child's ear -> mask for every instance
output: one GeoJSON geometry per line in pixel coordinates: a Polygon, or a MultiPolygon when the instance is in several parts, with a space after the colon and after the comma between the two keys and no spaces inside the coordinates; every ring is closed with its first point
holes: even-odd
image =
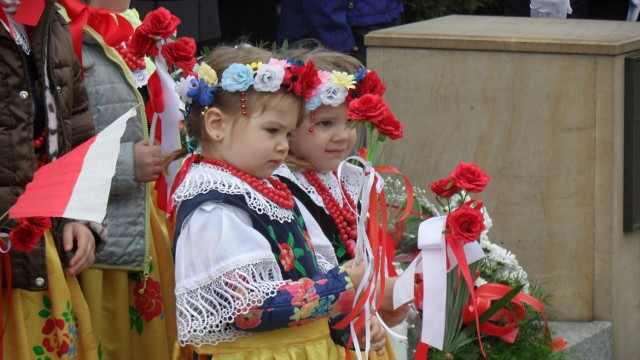
{"type": "Polygon", "coordinates": [[[204,129],[210,139],[214,141],[219,141],[223,139],[224,135],[225,123],[223,113],[217,108],[214,107],[207,110],[204,115],[204,129]]]}

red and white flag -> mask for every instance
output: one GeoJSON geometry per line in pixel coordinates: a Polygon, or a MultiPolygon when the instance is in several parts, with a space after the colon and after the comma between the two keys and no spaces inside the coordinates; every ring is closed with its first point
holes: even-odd
{"type": "Polygon", "coordinates": [[[115,168],[120,146],[120,140],[126,127],[127,120],[136,115],[136,106],[120,117],[98,134],[57,160],[42,167],[34,174],[34,178],[26,187],[25,191],[18,199],[15,205],[10,212],[9,217],[14,218],[39,217],[61,217],[98,222],[102,222],[105,216],[112,178],[115,173],[115,168]]]}

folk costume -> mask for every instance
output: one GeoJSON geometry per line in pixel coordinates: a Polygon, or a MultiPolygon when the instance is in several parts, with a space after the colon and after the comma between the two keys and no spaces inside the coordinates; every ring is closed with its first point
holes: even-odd
{"type": "MultiPolygon", "coordinates": [[[[134,144],[148,137],[148,126],[140,87],[148,76],[145,63],[130,60],[122,43],[112,47],[106,43],[114,37],[114,28],[103,34],[105,17],[114,17],[111,13],[105,10],[91,8],[75,0],[64,0],[66,15],[71,19],[71,32],[82,32],[82,60],[85,84],[89,95],[90,105],[98,131],[103,130],[122,114],[134,106],[138,107],[137,115],[129,120],[121,143],[107,208],[109,243],[97,257],[92,267],[80,274],[80,283],[88,303],[94,326],[94,332],[101,349],[103,359],[170,359],[176,338],[175,319],[174,272],[169,232],[165,221],[167,215],[157,208],[153,183],[135,182],[134,144]],[[85,11],[89,13],[87,25],[77,24],[80,14],[85,11]]],[[[121,31],[121,41],[127,40],[130,35],[125,28],[121,31]]],[[[118,21],[128,21],[119,16],[118,21]]]]}
{"type": "Polygon", "coordinates": [[[175,240],[176,246],[176,292],[179,342],[183,345],[191,344],[197,348],[197,353],[217,359],[261,358],[274,359],[336,359],[340,356],[330,337],[328,323],[333,317],[351,311],[354,294],[353,286],[343,267],[334,267],[324,274],[319,270],[317,258],[305,228],[304,220],[286,187],[275,179],[243,181],[236,170],[221,162],[196,156],[186,176],[175,192],[174,198],[178,203],[175,240]],[[266,195],[274,192],[284,194],[279,197],[266,195]]]}
{"type": "MultiPolygon", "coordinates": [[[[61,229],[70,219],[53,219],[53,229],[45,233],[30,251],[17,251],[18,245],[12,240],[12,248],[7,254],[4,238],[17,224],[3,216],[16,202],[40,165],[57,159],[95,134],[86,91],[80,77],[80,66],[74,55],[67,24],[58,13],[54,1],[42,1],[43,8],[21,6],[20,0],[1,0],[0,5],[0,65],[2,74],[0,82],[0,134],[1,159],[0,164],[0,232],[3,252],[2,326],[4,331],[0,344],[2,355],[7,359],[98,359],[98,349],[92,330],[91,318],[76,277],[68,274],[65,269],[71,256],[63,250],[61,229]],[[7,260],[11,266],[11,273],[6,272],[7,260]]],[[[84,222],[93,231],[97,252],[102,246],[104,228],[99,224],[84,222]]]]}

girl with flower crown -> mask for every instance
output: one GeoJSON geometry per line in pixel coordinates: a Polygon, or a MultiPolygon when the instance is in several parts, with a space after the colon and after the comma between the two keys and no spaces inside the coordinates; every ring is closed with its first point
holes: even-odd
{"type": "MultiPolygon", "coordinates": [[[[137,106],[137,115],[129,120],[121,141],[115,173],[110,190],[107,211],[108,222],[107,229],[109,240],[104,249],[97,255],[93,267],[80,274],[80,283],[91,313],[94,333],[101,349],[103,359],[170,359],[177,336],[175,328],[174,269],[171,254],[171,238],[166,225],[166,214],[155,205],[154,182],[162,171],[162,158],[159,144],[151,145],[148,139],[148,124],[142,95],[144,82],[149,76],[144,59],[132,56],[125,45],[134,32],[130,21],[129,0],[61,0],[65,13],[69,20],[73,40],[77,42],[74,48],[82,62],[85,83],[96,128],[100,132],[133,106],[137,106]]],[[[179,20],[166,12],[170,20],[167,32],[174,32],[179,20]]],[[[149,19],[138,30],[143,30],[149,19]]]]}
{"type": "MultiPolygon", "coordinates": [[[[350,263],[323,271],[293,197],[285,185],[271,175],[285,160],[289,148],[288,139],[303,117],[303,101],[319,83],[314,64],[272,59],[268,52],[250,47],[220,47],[213,51],[207,64],[200,64],[178,83],[177,89],[188,109],[186,127],[189,138],[187,149],[197,151],[186,159],[177,178],[173,197],[177,206],[175,248],[178,336],[181,346],[192,345],[201,358],[230,359],[251,358],[306,359],[338,359],[339,355],[329,333],[328,320],[351,310],[356,288],[363,281],[364,267],[350,263]]],[[[187,150],[177,152],[170,160],[186,155],[187,150]]],[[[383,304],[390,308],[391,298],[388,293],[383,304]]]]}
{"type": "MultiPolygon", "coordinates": [[[[354,258],[357,238],[356,213],[364,176],[362,168],[343,162],[352,152],[357,140],[357,128],[347,117],[350,102],[355,97],[367,94],[383,95],[384,86],[373,72],[364,71],[361,62],[350,56],[329,50],[321,46],[309,49],[305,42],[301,47],[289,49],[290,55],[314,62],[319,70],[321,84],[314,89],[311,99],[306,102],[306,114],[303,123],[294,133],[290,140],[290,151],[285,165],[281,166],[275,173],[291,190],[295,198],[302,203],[303,212],[313,218],[305,220],[310,224],[319,223],[320,233],[312,232],[312,239],[317,252],[332,265],[344,263],[354,258]],[[337,171],[340,164],[344,164],[339,179],[337,171]]],[[[382,332],[381,336],[370,339],[379,357],[385,354],[384,348],[388,350],[386,356],[394,358],[392,348],[382,332]]],[[[383,318],[391,327],[403,320],[408,310],[404,307],[397,311],[382,311],[383,318]]],[[[372,317],[372,327],[379,327],[376,317],[372,317]]],[[[337,339],[337,344],[346,345],[346,339],[337,339]]]]}

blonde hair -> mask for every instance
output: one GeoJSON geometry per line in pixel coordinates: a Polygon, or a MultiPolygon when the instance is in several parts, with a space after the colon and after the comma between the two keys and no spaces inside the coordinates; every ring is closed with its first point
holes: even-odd
{"type": "MultiPolygon", "coordinates": [[[[247,116],[242,116],[241,98],[243,95],[239,92],[230,92],[218,87],[214,95],[214,102],[208,107],[215,107],[232,117],[234,121],[247,119],[253,114],[260,114],[271,104],[279,102],[285,99],[294,99],[300,106],[290,110],[299,112],[296,127],[301,124],[304,114],[304,101],[292,92],[279,91],[273,92],[257,92],[251,86],[244,94],[247,106],[247,116]]],[[[272,52],[245,44],[239,44],[234,46],[222,45],[215,48],[204,61],[215,70],[219,77],[232,64],[237,63],[248,64],[256,62],[268,62],[273,56],[272,52]]],[[[184,125],[188,136],[195,139],[191,143],[195,148],[206,139],[206,134],[203,128],[203,116],[207,109],[194,101],[191,105],[190,110],[184,121],[184,125]]],[[[189,152],[184,148],[168,154],[164,162],[166,168],[171,161],[187,156],[189,152]]]]}

